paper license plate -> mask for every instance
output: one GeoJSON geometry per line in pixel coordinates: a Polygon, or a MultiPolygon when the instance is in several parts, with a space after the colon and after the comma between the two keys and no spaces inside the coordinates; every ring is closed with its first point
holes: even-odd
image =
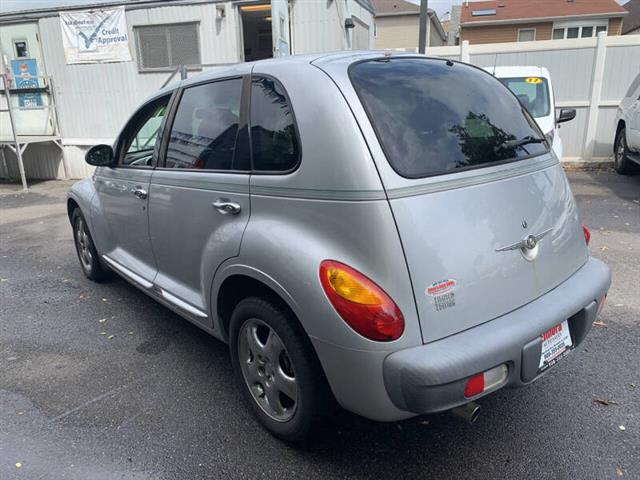
{"type": "Polygon", "coordinates": [[[539,371],[545,370],[556,363],[560,358],[570,350],[572,346],[572,342],[568,324],[568,321],[564,321],[542,334],[542,349],[539,367],[539,371]]]}

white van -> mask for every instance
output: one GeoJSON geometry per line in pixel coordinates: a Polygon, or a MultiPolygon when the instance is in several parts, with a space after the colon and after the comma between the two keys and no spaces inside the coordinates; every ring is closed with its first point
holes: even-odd
{"type": "Polygon", "coordinates": [[[562,160],[563,152],[562,142],[558,132],[558,124],[564,122],[572,120],[576,114],[575,109],[561,109],[557,118],[555,112],[555,102],[550,74],[546,68],[534,66],[501,66],[485,68],[511,90],[534,118],[552,145],[552,149],[558,158],[562,160]]]}

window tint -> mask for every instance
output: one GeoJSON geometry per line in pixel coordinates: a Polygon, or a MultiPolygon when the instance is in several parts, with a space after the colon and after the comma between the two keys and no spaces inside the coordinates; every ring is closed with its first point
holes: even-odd
{"type": "Polygon", "coordinates": [[[524,158],[548,151],[546,143],[541,143],[543,137],[534,120],[527,114],[513,94],[491,75],[474,67],[434,59],[394,58],[382,60],[375,60],[354,64],[350,69],[351,79],[381,143],[389,162],[399,174],[408,177],[422,177],[524,158]]]}
{"type": "Polygon", "coordinates": [[[276,81],[270,78],[260,77],[254,77],[252,81],[251,94],[251,134],[253,169],[259,171],[289,171],[297,165],[299,156],[299,148],[296,136],[293,113],[282,86],[276,81]]]}
{"type": "Polygon", "coordinates": [[[500,78],[499,80],[515,94],[522,105],[536,118],[546,116],[550,114],[550,106],[548,84],[546,79],[538,77],[528,77],[524,78],[500,78]]]}
{"type": "Polygon", "coordinates": [[[234,170],[241,169],[234,163],[237,139],[239,130],[242,79],[231,79],[187,88],[183,92],[170,133],[166,157],[166,167],[217,170],[234,170]]]}
{"type": "Polygon", "coordinates": [[[126,127],[122,143],[122,152],[124,152],[121,161],[121,165],[127,166],[146,167],[151,167],[155,145],[158,139],[163,119],[166,112],[169,96],[161,99],[144,106],[132,119],[126,127]]]}

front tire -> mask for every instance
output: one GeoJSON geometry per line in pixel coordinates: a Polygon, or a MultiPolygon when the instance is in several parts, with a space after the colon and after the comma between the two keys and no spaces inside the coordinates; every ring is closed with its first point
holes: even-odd
{"type": "Polygon", "coordinates": [[[332,409],[333,399],[321,368],[310,342],[291,313],[270,299],[251,297],[239,302],[232,315],[230,325],[230,347],[231,359],[241,390],[255,417],[270,433],[283,440],[293,442],[302,442],[332,409]]]}
{"type": "Polygon", "coordinates": [[[633,173],[637,171],[637,167],[628,157],[628,150],[626,142],[626,133],[625,128],[621,128],[616,137],[614,145],[614,167],[617,173],[625,175],[633,173]]]}
{"type": "Polygon", "coordinates": [[[90,233],[88,227],[86,220],[80,209],[76,208],[72,213],[71,220],[76,250],[81,267],[83,272],[87,278],[93,281],[98,282],[105,280],[110,274],[101,263],[90,233]]]}

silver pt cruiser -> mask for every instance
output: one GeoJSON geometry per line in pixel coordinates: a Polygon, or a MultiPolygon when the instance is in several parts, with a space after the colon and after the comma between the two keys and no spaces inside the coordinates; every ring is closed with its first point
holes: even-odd
{"type": "Polygon", "coordinates": [[[81,267],[88,278],[99,281],[112,270],[169,308],[230,345],[232,363],[242,390],[257,419],[278,438],[301,441],[330,411],[333,403],[372,420],[389,421],[453,409],[473,419],[478,411],[473,401],[503,387],[526,385],[536,380],[584,340],[605,299],[611,281],[608,266],[588,256],[589,231],[579,221],[576,205],[563,170],[535,122],[506,87],[482,69],[444,59],[373,52],[346,52],[262,61],[205,73],[158,92],[135,112],[112,146],[96,145],[86,155],[87,162],[97,167],[93,176],[73,185],[67,206],[81,267]]]}

